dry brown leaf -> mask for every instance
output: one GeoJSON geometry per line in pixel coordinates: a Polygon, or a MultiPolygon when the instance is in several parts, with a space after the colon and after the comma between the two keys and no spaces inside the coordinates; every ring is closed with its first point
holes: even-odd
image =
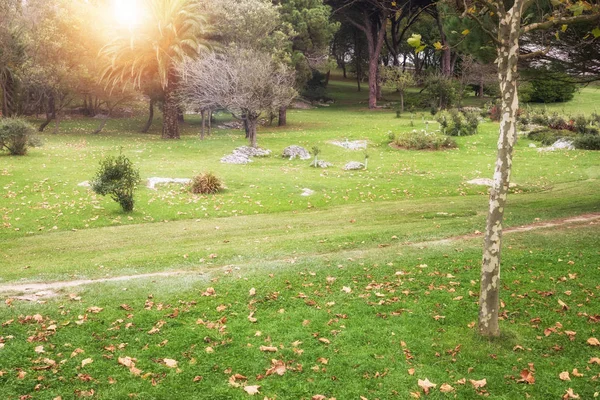
{"type": "Polygon", "coordinates": [[[209,354],[210,354],[214,353],[214,349],[210,346],[209,346],[205,348],[205,352],[209,354]]]}
{"type": "Polygon", "coordinates": [[[250,395],[258,394],[261,386],[257,385],[254,385],[250,386],[246,386],[244,387],[244,391],[250,395]]]}
{"type": "Polygon", "coordinates": [[[591,364],[596,364],[600,365],[600,358],[596,357],[592,357],[592,359],[591,357],[588,363],[591,364]]]}
{"type": "Polygon", "coordinates": [[[415,370],[414,368],[410,368],[409,370],[408,368],[408,374],[412,376],[413,375],[415,374],[415,370]]]}
{"type": "Polygon", "coordinates": [[[284,375],[287,369],[284,362],[280,360],[277,360],[273,359],[272,361],[271,359],[272,367],[267,370],[266,372],[266,376],[273,375],[271,374],[276,374],[280,376],[284,375]]]}
{"type": "Polygon", "coordinates": [[[561,310],[565,310],[565,311],[569,310],[569,308],[567,304],[562,301],[563,300],[558,299],[558,303],[561,307],[561,310]]]}
{"type": "Polygon", "coordinates": [[[262,346],[262,344],[259,348],[260,351],[267,352],[276,352],[278,351],[277,347],[273,346],[262,346]]]}
{"type": "Polygon", "coordinates": [[[325,344],[329,344],[331,343],[330,340],[329,340],[325,338],[319,338],[318,340],[321,342],[325,344]]]}
{"type": "Polygon", "coordinates": [[[193,380],[193,382],[199,382],[203,380],[203,377],[201,376],[195,376],[193,380]]]}
{"type": "Polygon", "coordinates": [[[96,313],[95,314],[100,312],[104,309],[96,306],[92,306],[87,309],[87,312],[94,313],[96,313]]]}
{"type": "Polygon", "coordinates": [[[257,322],[257,319],[253,316],[254,314],[254,312],[252,312],[247,316],[249,317],[247,317],[250,322],[255,323],[257,322]]]}
{"type": "Polygon", "coordinates": [[[118,363],[128,368],[135,366],[135,359],[133,359],[129,357],[118,357],[118,363]]]}
{"type": "Polygon", "coordinates": [[[487,385],[487,381],[484,377],[484,379],[478,380],[474,380],[470,379],[469,381],[473,386],[476,389],[484,387],[487,385]]]}
{"type": "Polygon", "coordinates": [[[458,384],[461,384],[462,385],[466,384],[466,378],[463,378],[455,382],[458,384]]]}
{"type": "Polygon", "coordinates": [[[40,354],[45,352],[44,347],[44,346],[39,345],[41,346],[36,346],[34,350],[36,353],[40,354]]]}
{"type": "Polygon", "coordinates": [[[580,397],[578,394],[574,393],[573,389],[572,388],[568,388],[564,396],[562,398],[563,400],[572,399],[579,399],[580,397]]]}
{"type": "Polygon", "coordinates": [[[521,382],[529,384],[534,384],[535,382],[535,378],[532,372],[526,369],[523,369],[520,373],[521,379],[518,379],[517,382],[521,382]]]}
{"type": "Polygon", "coordinates": [[[564,371],[559,374],[559,378],[564,381],[571,381],[570,376],[568,371],[564,371]]]}
{"type": "Polygon", "coordinates": [[[342,286],[344,287],[340,290],[346,293],[351,293],[352,291],[353,290],[349,287],[345,286],[342,286]]]}
{"type": "Polygon", "coordinates": [[[444,393],[448,393],[453,391],[456,389],[450,385],[446,383],[445,383],[441,385],[439,390],[444,393]]]}
{"type": "Polygon", "coordinates": [[[313,396],[312,395],[311,400],[326,400],[327,398],[326,396],[319,394],[313,396]]]}
{"type": "Polygon", "coordinates": [[[430,389],[433,388],[434,388],[438,385],[431,382],[426,378],[425,380],[418,379],[418,386],[424,390],[425,394],[428,394],[430,389]]]}
{"type": "Polygon", "coordinates": [[[318,362],[322,364],[327,365],[328,363],[328,359],[321,357],[322,358],[318,358],[317,361],[318,362]]]}
{"type": "Polygon", "coordinates": [[[592,337],[587,340],[587,344],[589,344],[591,346],[600,346],[600,341],[596,338],[594,337],[592,337]]]}
{"type": "Polygon", "coordinates": [[[255,296],[256,294],[256,290],[255,288],[251,288],[249,291],[249,296],[255,296]]]}
{"type": "Polygon", "coordinates": [[[87,358],[81,361],[81,366],[82,368],[86,365],[93,363],[93,359],[91,358],[87,358]]]}
{"type": "Polygon", "coordinates": [[[584,375],[585,374],[579,373],[578,369],[574,368],[576,369],[573,369],[572,374],[573,376],[578,377],[583,377],[584,375]]]}
{"type": "Polygon", "coordinates": [[[178,366],[178,362],[176,360],[172,359],[164,358],[163,361],[166,366],[170,368],[175,368],[178,366]]]}

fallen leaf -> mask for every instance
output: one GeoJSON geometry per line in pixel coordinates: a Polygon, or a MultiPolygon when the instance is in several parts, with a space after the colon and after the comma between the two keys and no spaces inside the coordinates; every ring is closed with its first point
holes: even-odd
{"type": "Polygon", "coordinates": [[[132,311],[133,309],[130,305],[126,304],[122,304],[121,303],[120,308],[127,311],[132,311]]]}
{"type": "Polygon", "coordinates": [[[329,340],[325,338],[319,338],[318,340],[321,342],[325,344],[329,344],[331,343],[330,340],[329,340]]]}
{"type": "Polygon", "coordinates": [[[487,381],[484,377],[484,379],[478,380],[474,380],[470,379],[469,381],[473,386],[476,389],[484,387],[487,385],[487,381]]]}
{"type": "Polygon", "coordinates": [[[40,354],[45,352],[44,347],[44,346],[39,345],[41,346],[36,346],[34,350],[36,353],[40,354]]]}
{"type": "Polygon", "coordinates": [[[278,351],[277,347],[271,346],[262,346],[262,344],[259,348],[260,351],[267,352],[276,352],[278,351]]]}
{"type": "Polygon", "coordinates": [[[456,389],[452,387],[452,386],[446,383],[445,383],[441,385],[439,390],[444,393],[452,392],[456,389]]]}
{"type": "Polygon", "coordinates": [[[201,376],[195,376],[193,380],[193,382],[198,382],[203,380],[203,377],[201,376]]]}
{"type": "Polygon", "coordinates": [[[571,381],[570,376],[568,371],[564,371],[559,374],[559,378],[564,381],[571,381]]]}
{"type": "Polygon", "coordinates": [[[326,396],[319,394],[313,396],[312,395],[311,400],[326,400],[327,398],[326,396]]]}
{"type": "Polygon", "coordinates": [[[600,341],[596,338],[594,337],[592,337],[587,340],[587,344],[589,344],[591,346],[600,346],[600,341]]]}
{"type": "Polygon", "coordinates": [[[266,372],[266,376],[273,375],[271,374],[276,374],[280,376],[284,375],[287,369],[284,362],[280,360],[277,360],[273,359],[272,361],[271,359],[272,367],[267,370],[266,372]]]}
{"type": "Polygon", "coordinates": [[[251,385],[253,386],[246,386],[244,387],[244,391],[250,395],[258,394],[259,392],[260,386],[256,385],[251,385]]]}
{"type": "Polygon", "coordinates": [[[408,374],[412,376],[413,375],[415,374],[415,370],[414,368],[410,368],[409,370],[408,368],[408,374]]]}
{"type": "Polygon", "coordinates": [[[572,374],[573,376],[578,377],[583,377],[584,375],[585,374],[579,373],[578,369],[574,368],[576,369],[573,369],[572,374]]]}
{"type": "Polygon", "coordinates": [[[600,365],[600,358],[596,357],[592,357],[592,359],[591,357],[588,363],[591,364],[596,364],[600,365]]]}
{"type": "Polygon", "coordinates": [[[517,380],[517,382],[523,382],[529,384],[534,384],[535,382],[535,378],[533,375],[533,373],[526,369],[523,369],[520,373],[521,379],[517,380]]]}
{"type": "Polygon", "coordinates": [[[93,363],[93,359],[91,358],[87,358],[81,361],[81,366],[82,368],[86,365],[93,363]]]}
{"type": "Polygon", "coordinates": [[[569,310],[569,308],[567,304],[562,301],[563,300],[558,299],[558,303],[561,307],[561,310],[565,310],[565,311],[569,310]]]}
{"type": "Polygon", "coordinates": [[[255,312],[251,312],[248,316],[249,317],[247,317],[250,322],[255,323],[257,322],[257,319],[253,317],[254,313],[255,312]]]}
{"type": "Polygon", "coordinates": [[[170,368],[176,368],[178,364],[177,360],[165,358],[163,361],[166,366],[170,368]]]}
{"type": "Polygon", "coordinates": [[[425,394],[428,394],[430,389],[433,388],[435,388],[437,385],[431,382],[426,378],[425,380],[418,379],[418,386],[424,390],[425,394]]]}
{"type": "Polygon", "coordinates": [[[353,290],[349,287],[345,286],[342,286],[344,287],[340,290],[346,293],[351,293],[352,291],[353,290]]]}
{"type": "Polygon", "coordinates": [[[568,388],[564,396],[561,398],[565,400],[570,399],[579,399],[580,397],[579,395],[574,393],[572,388],[568,388]]]}
{"type": "Polygon", "coordinates": [[[249,296],[255,296],[256,294],[256,290],[255,288],[251,288],[249,291],[249,296]]]}

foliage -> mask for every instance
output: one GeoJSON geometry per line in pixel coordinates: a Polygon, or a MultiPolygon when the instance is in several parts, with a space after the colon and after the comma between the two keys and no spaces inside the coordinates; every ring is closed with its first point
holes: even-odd
{"type": "Polygon", "coordinates": [[[100,166],[95,177],[91,183],[92,190],[96,193],[104,196],[109,194],[113,200],[121,205],[124,212],[129,212],[133,211],[134,205],[134,193],[136,186],[140,181],[139,171],[135,169],[129,158],[121,154],[117,157],[109,156],[100,161],[100,166]]]}
{"type": "Polygon", "coordinates": [[[557,140],[564,139],[572,139],[576,137],[576,133],[572,131],[568,130],[562,130],[556,129],[547,128],[543,129],[538,129],[530,132],[527,137],[532,140],[538,141],[545,145],[550,145],[554,144],[557,140]]]}
{"type": "Polygon", "coordinates": [[[223,189],[223,185],[222,181],[211,172],[209,172],[194,176],[192,180],[190,187],[191,192],[197,194],[214,194],[219,192],[223,189]]]}
{"type": "Polygon", "coordinates": [[[451,136],[467,136],[476,134],[479,123],[479,118],[477,114],[473,112],[462,112],[457,109],[452,109],[450,110],[439,113],[436,119],[440,124],[441,129],[444,134],[451,136]]]}
{"type": "Polygon", "coordinates": [[[326,75],[318,70],[314,69],[312,71],[312,78],[307,82],[303,91],[302,92],[302,96],[309,100],[314,101],[328,101],[332,99],[326,93],[327,79],[326,75]]]}
{"type": "Polygon", "coordinates": [[[565,73],[553,72],[540,69],[534,69],[523,76],[531,76],[530,87],[526,84],[520,98],[525,102],[544,103],[565,102],[572,99],[577,89],[577,85],[572,81],[574,80],[565,73]]]}
{"type": "Polygon", "coordinates": [[[460,84],[457,80],[442,75],[438,73],[432,73],[426,78],[424,84],[424,92],[428,94],[432,102],[430,103],[439,107],[437,108],[444,109],[454,106],[458,103],[462,96],[460,89],[460,84]]]}
{"type": "Polygon", "coordinates": [[[573,142],[574,146],[578,149],[589,150],[600,150],[600,135],[596,134],[586,134],[582,135],[578,135],[573,142]]]}
{"type": "Polygon", "coordinates": [[[394,142],[395,145],[401,148],[412,150],[438,150],[456,148],[457,144],[454,140],[445,135],[438,134],[434,132],[427,132],[424,130],[417,131],[416,129],[411,131],[402,133],[397,136],[394,142]]]}
{"type": "Polygon", "coordinates": [[[39,146],[41,143],[35,133],[34,127],[22,119],[16,118],[6,118],[4,119],[0,119],[0,150],[3,149],[7,150],[12,155],[26,155],[29,146],[34,147],[39,146]]]}

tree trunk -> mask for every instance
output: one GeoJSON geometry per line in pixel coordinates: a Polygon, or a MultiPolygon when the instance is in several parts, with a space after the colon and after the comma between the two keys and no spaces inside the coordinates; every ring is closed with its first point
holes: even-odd
{"type": "Polygon", "coordinates": [[[362,72],[360,62],[360,50],[358,40],[358,34],[356,30],[354,33],[354,40],[355,62],[356,75],[357,83],[357,91],[360,92],[361,90],[361,82],[362,72]]]}
{"type": "Polygon", "coordinates": [[[404,113],[404,90],[401,90],[400,93],[400,107],[401,113],[404,113]]]}
{"type": "Polygon", "coordinates": [[[54,120],[54,127],[53,134],[55,134],[55,135],[59,133],[59,128],[61,120],[61,112],[57,112],[55,117],[54,120]]]}
{"type": "Polygon", "coordinates": [[[149,130],[153,122],[155,100],[151,98],[149,102],[149,114],[148,119],[141,131],[143,133],[147,133],[149,130]]]}
{"type": "Polygon", "coordinates": [[[175,91],[177,83],[176,80],[176,74],[175,70],[172,66],[169,70],[168,82],[167,85],[164,89],[163,123],[162,132],[162,139],[180,139],[177,101],[175,95],[175,91]]]}
{"type": "Polygon", "coordinates": [[[248,131],[248,135],[249,143],[251,147],[256,148],[257,146],[257,139],[256,135],[257,127],[257,119],[258,117],[249,116],[245,121],[247,121],[248,131]]]}
{"type": "Polygon", "coordinates": [[[280,107],[279,109],[278,126],[286,126],[287,124],[287,107],[280,107]]]}
{"type": "Polygon", "coordinates": [[[109,118],[109,115],[105,115],[107,116],[103,117],[101,122],[97,129],[92,132],[93,135],[99,134],[104,128],[109,118]]]}
{"type": "Polygon", "coordinates": [[[505,207],[509,186],[512,163],[513,149],[517,136],[517,129],[516,124],[518,107],[517,82],[517,66],[519,51],[519,41],[521,14],[523,0],[515,0],[514,6],[504,15],[500,15],[499,34],[501,44],[498,49],[498,70],[502,100],[502,116],[500,124],[497,158],[492,186],[490,192],[489,208],[486,226],[481,273],[481,282],[479,304],[479,333],[484,336],[499,336],[500,332],[498,322],[502,225],[505,207]]]}
{"type": "Polygon", "coordinates": [[[342,63],[341,66],[343,73],[343,78],[346,79],[347,79],[347,75],[346,64],[344,63],[342,63]]]}
{"type": "Polygon", "coordinates": [[[208,133],[209,137],[211,135],[212,125],[213,113],[212,109],[209,108],[208,111],[208,133]]]}
{"type": "Polygon", "coordinates": [[[325,85],[325,87],[327,87],[329,83],[330,80],[331,70],[328,70],[326,74],[325,85]]]}
{"type": "Polygon", "coordinates": [[[206,110],[202,109],[201,112],[201,132],[200,139],[203,140],[204,140],[205,136],[205,132],[206,120],[205,121],[206,110]]]}
{"type": "Polygon", "coordinates": [[[56,114],[55,99],[53,94],[48,95],[48,101],[46,111],[46,120],[42,123],[38,129],[39,132],[43,132],[44,130],[56,116],[56,114]]]}
{"type": "Polygon", "coordinates": [[[182,109],[180,108],[182,107],[177,106],[178,120],[180,122],[184,122],[184,114],[182,109]]]}

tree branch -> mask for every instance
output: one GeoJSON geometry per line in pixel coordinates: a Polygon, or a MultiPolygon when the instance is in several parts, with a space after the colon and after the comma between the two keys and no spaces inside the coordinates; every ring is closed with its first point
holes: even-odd
{"type": "Polygon", "coordinates": [[[534,23],[527,25],[522,26],[521,29],[522,35],[532,31],[542,29],[548,29],[558,25],[567,24],[572,24],[584,22],[590,22],[596,20],[600,20],[600,14],[585,14],[587,15],[582,15],[570,17],[563,17],[554,19],[549,21],[534,23]]]}

